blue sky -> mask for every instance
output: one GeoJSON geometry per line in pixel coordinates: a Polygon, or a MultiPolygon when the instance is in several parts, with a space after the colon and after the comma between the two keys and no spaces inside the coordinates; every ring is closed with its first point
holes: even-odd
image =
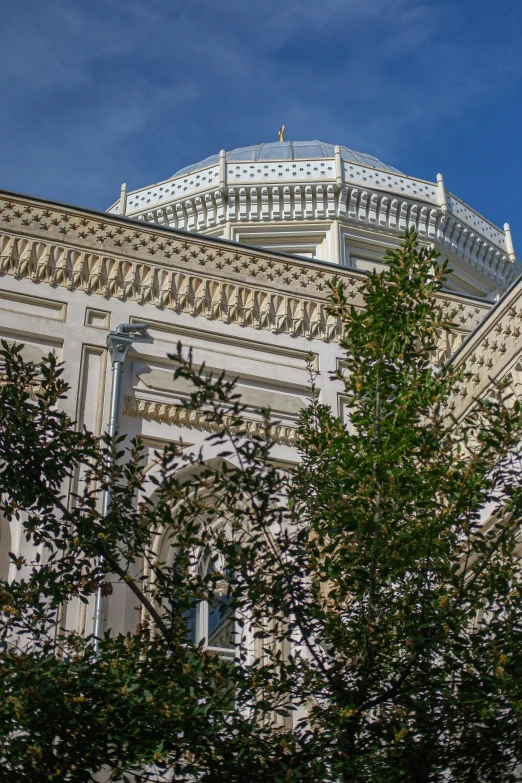
{"type": "Polygon", "coordinates": [[[441,170],[448,188],[496,223],[510,222],[517,248],[522,255],[522,100],[522,4],[516,0],[286,0],[21,0],[3,4],[0,55],[2,82],[0,118],[0,187],[103,210],[117,198],[122,180],[132,189],[164,179],[181,167],[224,149],[277,139],[277,130],[284,121],[289,140],[317,139],[371,153],[408,174],[433,180],[441,170]]]}

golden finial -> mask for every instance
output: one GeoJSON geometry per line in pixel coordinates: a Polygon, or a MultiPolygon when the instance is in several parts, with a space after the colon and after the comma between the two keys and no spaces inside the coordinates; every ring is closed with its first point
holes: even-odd
{"type": "Polygon", "coordinates": [[[283,124],[278,132],[279,140],[281,142],[285,141],[284,140],[285,125],[283,124]]]}

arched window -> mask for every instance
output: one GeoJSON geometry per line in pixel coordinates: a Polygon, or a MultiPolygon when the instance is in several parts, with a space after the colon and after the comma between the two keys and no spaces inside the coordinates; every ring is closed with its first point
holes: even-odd
{"type": "Polygon", "coordinates": [[[208,583],[212,593],[208,600],[196,602],[187,617],[187,624],[191,641],[198,643],[202,642],[206,648],[226,657],[234,656],[235,646],[236,624],[229,598],[228,570],[223,559],[207,551],[202,556],[199,563],[199,574],[203,577],[209,577],[208,583]]]}
{"type": "MultiPolygon", "coordinates": [[[[225,518],[209,515],[209,519],[201,519],[202,530],[206,528],[208,535],[202,536],[208,543],[188,551],[182,547],[178,548],[179,542],[173,530],[168,526],[158,533],[151,550],[156,553],[157,565],[165,569],[177,568],[176,561],[177,555],[181,554],[183,572],[188,567],[186,591],[183,601],[186,607],[187,594],[194,596],[192,607],[184,612],[187,640],[195,644],[201,644],[207,649],[227,658],[235,657],[240,638],[239,627],[229,597],[230,578],[231,574],[223,555],[216,551],[211,544],[215,536],[225,536],[229,542],[232,538],[232,529],[225,518]],[[201,600],[201,595],[207,595],[206,599],[201,600]],[[188,557],[188,566],[184,556],[188,557]]],[[[156,581],[155,572],[144,565],[144,579],[152,589],[156,581]]],[[[170,610],[168,598],[164,596],[164,611],[168,614],[170,610]]],[[[209,499],[209,508],[213,505],[209,499]]],[[[176,596],[172,598],[175,605],[176,596]]]]}

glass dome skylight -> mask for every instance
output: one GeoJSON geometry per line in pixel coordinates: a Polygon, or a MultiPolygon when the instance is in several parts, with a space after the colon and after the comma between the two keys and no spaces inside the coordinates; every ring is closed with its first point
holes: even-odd
{"type": "MultiPolygon", "coordinates": [[[[335,146],[315,140],[293,142],[287,141],[266,143],[237,148],[226,153],[226,160],[230,162],[239,161],[286,160],[317,158],[333,158],[335,146]]],[[[402,173],[395,168],[388,165],[371,155],[355,151],[341,145],[341,158],[346,161],[353,162],[373,168],[398,174],[402,173]]],[[[173,177],[191,173],[215,164],[219,161],[219,153],[198,162],[183,168],[176,172],[173,177]]]]}

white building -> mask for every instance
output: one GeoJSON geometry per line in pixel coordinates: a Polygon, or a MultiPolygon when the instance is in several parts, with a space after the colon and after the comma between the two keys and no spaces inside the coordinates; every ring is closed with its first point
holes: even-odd
{"type": "Polygon", "coordinates": [[[516,277],[521,268],[514,252],[508,225],[502,231],[446,190],[440,173],[434,183],[407,176],[373,157],[339,146],[312,141],[308,142],[277,142],[224,151],[181,170],[167,180],[128,193],[124,185],[120,201],[111,206],[110,212],[171,228],[186,230],[286,253],[291,253],[365,271],[380,261],[386,248],[395,245],[397,233],[412,225],[450,261],[453,272],[449,286],[455,292],[496,299],[516,277]]]}
{"type": "MultiPolygon", "coordinates": [[[[79,425],[100,434],[107,426],[111,386],[110,360],[106,348],[107,333],[123,323],[146,323],[147,336],[136,340],[125,361],[121,399],[121,431],[129,436],[140,435],[147,447],[152,475],[155,451],[176,438],[196,447],[205,440],[205,421],[179,406],[188,389],[174,378],[167,356],[179,340],[193,348],[195,361],[236,377],[254,429],[262,406],[271,406],[279,420],[274,458],[293,462],[296,418],[309,397],[305,356],[314,353],[322,400],[342,414],[342,389],[328,378],[340,358],[338,324],[326,314],[327,280],[338,273],[355,305],[361,300],[357,289],[367,270],[380,266],[386,249],[398,245],[397,233],[414,225],[424,243],[434,244],[453,269],[443,303],[459,312],[456,332],[440,344],[440,356],[459,350],[475,375],[451,406],[461,412],[496,378],[510,372],[516,384],[521,367],[522,271],[507,224],[501,230],[446,190],[441,175],[432,183],[404,175],[373,157],[316,141],[270,143],[223,152],[182,170],[163,182],[129,192],[124,185],[120,198],[106,214],[0,191],[0,337],[24,343],[24,355],[34,360],[53,350],[65,363],[65,376],[72,388],[64,407],[79,425]]],[[[139,618],[131,596],[121,584],[105,605],[105,624],[117,631],[134,629],[139,618]]],[[[6,552],[24,553],[25,543],[18,524],[0,522],[0,576],[6,576],[10,567],[6,552]]],[[[91,633],[93,608],[78,604],[64,608],[64,626],[91,633]]]]}

